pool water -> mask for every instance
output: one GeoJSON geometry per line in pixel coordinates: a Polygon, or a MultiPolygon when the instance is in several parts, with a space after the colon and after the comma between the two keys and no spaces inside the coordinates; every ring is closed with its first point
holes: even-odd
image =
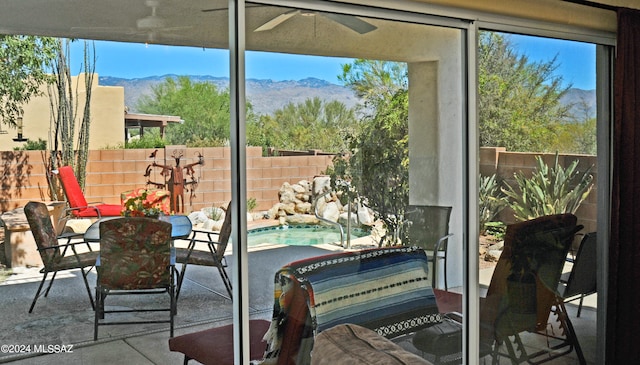
{"type": "MultiPolygon", "coordinates": [[[[294,226],[277,226],[250,230],[248,233],[248,247],[255,246],[262,244],[280,244],[296,246],[308,246],[320,244],[333,243],[340,244],[340,232],[337,228],[317,225],[298,225],[294,226]]],[[[367,236],[370,234],[367,230],[356,228],[351,228],[351,239],[367,236]]],[[[344,238],[345,242],[347,238],[347,233],[345,230],[344,238]]]]}

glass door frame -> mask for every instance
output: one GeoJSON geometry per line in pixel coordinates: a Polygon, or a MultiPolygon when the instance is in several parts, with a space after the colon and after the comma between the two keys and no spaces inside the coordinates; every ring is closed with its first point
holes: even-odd
{"type": "MultiPolygon", "coordinates": [[[[405,21],[461,29],[464,46],[461,74],[467,95],[462,95],[464,108],[463,117],[465,135],[461,137],[467,141],[463,171],[466,175],[465,196],[463,200],[464,234],[463,241],[463,298],[464,321],[463,338],[463,356],[466,363],[474,363],[479,358],[479,321],[478,250],[478,179],[477,71],[478,32],[482,30],[505,31],[530,35],[588,42],[597,44],[597,59],[598,81],[597,85],[598,113],[598,166],[607,173],[598,173],[598,231],[609,232],[610,170],[610,131],[612,120],[612,99],[611,78],[613,61],[611,47],[615,45],[615,34],[549,23],[458,11],[444,7],[435,7],[423,4],[385,0],[377,2],[375,7],[352,4],[313,0],[303,2],[288,0],[255,0],[250,3],[325,11],[331,11],[395,21],[405,21]],[[405,10],[394,10],[401,7],[405,10]]],[[[245,145],[246,139],[244,108],[246,104],[245,80],[245,0],[229,0],[229,29],[231,120],[232,222],[233,254],[232,259],[234,340],[234,353],[237,364],[248,363],[249,352],[248,254],[246,249],[247,215],[246,202],[247,192],[245,145]]],[[[606,313],[606,251],[608,234],[598,235],[602,264],[598,269],[600,282],[598,302],[598,313],[606,313]]],[[[605,336],[598,336],[598,356],[604,356],[605,336]]],[[[598,315],[598,333],[604,333],[604,316],[598,315]]]]}

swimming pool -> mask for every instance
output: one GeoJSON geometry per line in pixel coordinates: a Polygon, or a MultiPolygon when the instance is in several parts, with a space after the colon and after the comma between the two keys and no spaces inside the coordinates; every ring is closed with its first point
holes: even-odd
{"type": "MultiPolygon", "coordinates": [[[[340,232],[338,228],[318,225],[296,225],[292,226],[278,226],[253,229],[248,232],[248,247],[264,244],[280,244],[296,246],[308,246],[320,244],[333,243],[340,244],[340,232]]],[[[351,239],[368,236],[370,234],[368,230],[357,228],[351,228],[351,239]]],[[[346,241],[348,232],[344,232],[344,240],[346,241]]]]}

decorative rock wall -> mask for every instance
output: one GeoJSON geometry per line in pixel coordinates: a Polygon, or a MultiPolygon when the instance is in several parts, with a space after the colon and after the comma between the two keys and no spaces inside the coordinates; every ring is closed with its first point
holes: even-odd
{"type": "MultiPolygon", "coordinates": [[[[345,225],[349,215],[348,206],[343,205],[337,193],[331,190],[331,181],[329,176],[316,176],[311,183],[307,180],[301,180],[294,184],[284,182],[279,191],[279,202],[266,212],[265,217],[269,219],[279,219],[282,224],[318,224],[322,221],[315,216],[316,209],[319,217],[345,225]]],[[[373,223],[373,212],[357,203],[351,203],[351,217],[353,225],[369,225],[373,223]]]]}

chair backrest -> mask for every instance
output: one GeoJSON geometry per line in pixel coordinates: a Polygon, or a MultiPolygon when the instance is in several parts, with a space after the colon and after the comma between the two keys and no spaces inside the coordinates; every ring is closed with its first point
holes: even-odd
{"type": "Polygon", "coordinates": [[[388,338],[393,338],[425,328],[442,321],[428,274],[429,262],[424,250],[413,247],[393,247],[332,254],[297,261],[286,265],[277,272],[275,278],[275,297],[273,318],[277,319],[277,335],[281,341],[271,341],[277,348],[271,348],[278,358],[278,364],[307,363],[315,334],[339,324],[352,323],[371,329],[388,338]]]}
{"type": "Polygon", "coordinates": [[[500,338],[527,330],[541,329],[546,325],[550,311],[556,297],[556,291],[567,254],[576,232],[583,227],[576,225],[577,219],[573,214],[559,214],[541,217],[528,221],[516,223],[508,226],[505,234],[504,249],[494,270],[486,298],[481,308],[481,322],[492,331],[491,335],[500,338]],[[527,292],[515,293],[516,288],[509,277],[512,273],[514,258],[527,256],[532,266],[532,273],[535,279],[532,293],[533,305],[525,300],[527,292]]]}
{"type": "Polygon", "coordinates": [[[564,298],[582,294],[591,294],[597,292],[597,273],[596,269],[597,261],[597,232],[586,233],[581,242],[574,260],[572,269],[566,283],[565,289],[561,293],[564,298]]]}
{"type": "Polygon", "coordinates": [[[58,175],[61,182],[64,193],[71,208],[87,207],[87,202],[83,192],[76,178],[72,166],[62,166],[58,168],[58,175]]]}
{"type": "Polygon", "coordinates": [[[55,259],[61,258],[59,248],[48,248],[58,246],[57,235],[52,223],[48,208],[44,203],[40,202],[30,201],[25,205],[24,210],[27,219],[32,233],[44,264],[48,265],[55,262],[55,259]]]}
{"type": "MultiPolygon", "coordinates": [[[[439,240],[444,237],[449,233],[449,224],[452,207],[438,206],[410,205],[405,213],[405,217],[410,223],[408,231],[410,241],[410,245],[414,245],[422,248],[428,251],[434,251],[439,240]]],[[[440,250],[446,250],[446,243],[440,247],[440,250]]]]}
{"type": "Polygon", "coordinates": [[[229,203],[226,210],[224,220],[222,225],[220,231],[218,239],[218,246],[216,249],[216,255],[219,262],[224,258],[225,251],[230,239],[232,228],[232,222],[231,203],[229,203]]]}
{"type": "Polygon", "coordinates": [[[100,222],[100,264],[97,268],[98,274],[98,282],[103,288],[129,290],[142,289],[165,288],[169,286],[171,281],[170,261],[171,245],[171,224],[162,220],[143,217],[123,217],[100,222]]]}

